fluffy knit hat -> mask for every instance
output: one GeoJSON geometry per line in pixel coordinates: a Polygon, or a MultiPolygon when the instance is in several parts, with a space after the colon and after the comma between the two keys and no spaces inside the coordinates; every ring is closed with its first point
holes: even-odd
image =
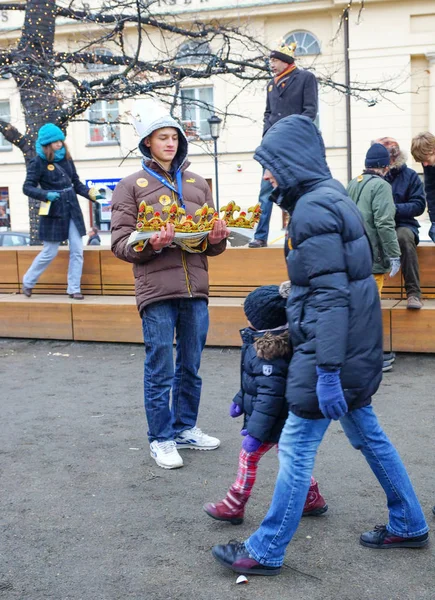
{"type": "Polygon", "coordinates": [[[390,164],[394,164],[400,156],[401,152],[399,144],[394,138],[386,137],[375,140],[375,143],[378,143],[384,146],[388,151],[390,155],[390,164]]]}
{"type": "Polygon", "coordinates": [[[294,41],[291,44],[287,45],[283,43],[276,48],[272,50],[270,54],[270,58],[275,58],[280,60],[289,64],[293,64],[294,60],[295,52],[297,45],[294,41]]]}
{"type": "Polygon", "coordinates": [[[155,99],[144,99],[136,100],[131,113],[132,117],[131,121],[140,139],[139,145],[139,149],[146,158],[150,158],[150,151],[144,143],[144,140],[155,131],[162,128],[169,127],[175,128],[180,132],[179,141],[179,150],[177,153],[181,158],[180,162],[187,154],[188,145],[186,136],[180,124],[169,114],[168,110],[163,104],[155,99]]]}
{"type": "Polygon", "coordinates": [[[61,129],[52,123],[48,123],[39,128],[38,134],[37,141],[43,146],[50,144],[57,141],[65,141],[65,136],[61,129]]]}
{"type": "Polygon", "coordinates": [[[244,304],[244,311],[247,318],[254,328],[258,330],[267,330],[286,325],[287,321],[286,310],[286,298],[280,295],[279,286],[273,285],[258,287],[246,297],[244,304]]]}
{"type": "Polygon", "coordinates": [[[389,152],[385,146],[379,143],[374,143],[367,152],[365,160],[365,168],[384,168],[389,166],[390,162],[390,156],[389,152]]]}

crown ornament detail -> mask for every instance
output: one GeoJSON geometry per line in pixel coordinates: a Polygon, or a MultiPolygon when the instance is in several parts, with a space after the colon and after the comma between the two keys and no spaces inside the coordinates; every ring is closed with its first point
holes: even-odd
{"type": "MultiPolygon", "coordinates": [[[[145,201],[142,201],[139,206],[138,216],[136,226],[136,230],[143,233],[147,232],[158,231],[169,223],[174,225],[175,233],[206,233],[212,230],[215,222],[219,219],[219,215],[217,211],[205,204],[195,212],[194,216],[186,214],[185,210],[175,202],[162,208],[162,212],[154,212],[152,207],[147,205],[145,201]]],[[[261,213],[260,203],[248,208],[247,212],[241,211],[234,201],[230,201],[228,204],[220,209],[220,213],[223,213],[222,219],[230,229],[233,227],[237,228],[252,229],[258,223],[261,213]]]]}

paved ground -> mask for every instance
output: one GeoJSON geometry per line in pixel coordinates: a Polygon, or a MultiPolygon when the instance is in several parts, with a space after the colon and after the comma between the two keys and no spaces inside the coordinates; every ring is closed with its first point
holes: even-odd
{"type": "MultiPolygon", "coordinates": [[[[0,438],[0,516],[2,524],[0,551],[0,598],[10,600],[222,600],[231,599],[306,600],[433,600],[435,596],[434,544],[423,550],[374,551],[358,546],[359,533],[387,519],[383,495],[361,456],[350,448],[338,424],[331,426],[319,455],[315,471],[331,510],[322,518],[303,521],[289,549],[283,574],[274,578],[251,578],[248,586],[235,585],[236,576],[215,563],[210,554],[211,545],[236,537],[242,540],[258,525],[270,502],[278,461],[273,451],[264,460],[244,525],[236,527],[212,521],[201,511],[204,501],[221,499],[234,474],[240,440],[238,422],[227,417],[228,403],[238,385],[238,351],[211,349],[205,351],[202,372],[205,381],[200,426],[222,438],[222,448],[212,453],[184,451],[185,467],[177,471],[161,471],[149,457],[141,395],[142,346],[0,340],[1,401],[0,438]]],[[[383,425],[399,449],[411,473],[428,519],[433,523],[431,508],[434,503],[434,404],[433,379],[435,356],[401,355],[393,372],[387,375],[374,403],[383,425]]]]}

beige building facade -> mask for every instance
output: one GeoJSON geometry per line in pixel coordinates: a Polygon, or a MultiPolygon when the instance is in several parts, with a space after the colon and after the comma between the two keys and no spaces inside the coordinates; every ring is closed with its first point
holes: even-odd
{"type": "MultiPolygon", "coordinates": [[[[217,19],[243,28],[272,48],[282,39],[299,42],[299,66],[312,68],[321,80],[332,81],[333,85],[321,85],[318,124],[325,141],[328,162],[334,176],[346,185],[349,172],[353,177],[361,171],[366,151],[373,139],[383,136],[396,137],[405,150],[409,149],[412,136],[423,130],[435,131],[435,2],[431,0],[366,0],[364,10],[359,14],[359,2],[355,1],[349,15],[349,49],[345,51],[343,22],[339,32],[339,24],[348,3],[340,0],[274,0],[160,0],[154,10],[174,14],[183,21],[217,19]],[[347,58],[354,95],[350,103],[350,132],[348,124],[345,95],[334,89],[344,83],[347,58]]],[[[215,111],[223,113],[231,100],[229,114],[224,120],[218,142],[220,204],[234,200],[245,209],[257,201],[262,170],[253,159],[254,151],[261,141],[262,123],[265,104],[265,83],[258,83],[246,89],[236,79],[216,77],[209,80],[186,81],[182,83],[180,117],[204,139],[193,139],[190,148],[191,168],[214,183],[213,145],[208,135],[207,117],[215,111]],[[210,112],[188,103],[193,98],[210,104],[210,112]]],[[[82,180],[114,182],[140,168],[140,155],[132,151],[138,143],[132,126],[126,125],[107,126],[80,121],[69,125],[66,139],[82,180]]],[[[28,231],[27,201],[22,192],[25,170],[21,152],[0,137],[0,207],[7,204],[8,222],[0,220],[0,225],[19,231],[28,231]]],[[[23,130],[24,124],[18,92],[12,79],[0,80],[0,116],[23,130]]],[[[132,105],[132,99],[117,103],[98,102],[85,116],[94,121],[126,116],[132,105]]],[[[63,48],[74,48],[79,36],[86,33],[84,27],[64,20],[57,28],[56,44],[63,48]]],[[[0,44],[12,42],[23,17],[16,10],[0,13],[0,44]]],[[[102,229],[109,227],[110,210],[103,214],[91,214],[88,201],[81,199],[87,225],[96,220],[102,229]]],[[[176,37],[163,39],[156,34],[148,51],[155,52],[175,49],[180,42],[176,37]]],[[[75,77],[99,75],[97,67],[83,67],[75,73],[75,77]]],[[[274,208],[271,227],[280,228],[281,213],[274,208]]],[[[421,172],[421,168],[410,160],[409,164],[421,172]]]]}

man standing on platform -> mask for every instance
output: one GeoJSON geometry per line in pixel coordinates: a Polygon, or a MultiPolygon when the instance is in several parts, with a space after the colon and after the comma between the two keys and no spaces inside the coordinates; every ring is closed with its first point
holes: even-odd
{"type": "MultiPolygon", "coordinates": [[[[293,43],[289,45],[282,44],[270,53],[270,66],[274,76],[268,83],[266,107],[264,115],[264,121],[263,136],[274,123],[289,115],[304,115],[314,121],[318,112],[318,91],[316,78],[310,71],[298,69],[295,64],[294,57],[297,44],[293,43]]],[[[258,226],[253,241],[249,243],[249,248],[257,248],[266,247],[273,204],[269,199],[273,189],[269,181],[262,179],[259,196],[262,212],[258,226]]]]}

